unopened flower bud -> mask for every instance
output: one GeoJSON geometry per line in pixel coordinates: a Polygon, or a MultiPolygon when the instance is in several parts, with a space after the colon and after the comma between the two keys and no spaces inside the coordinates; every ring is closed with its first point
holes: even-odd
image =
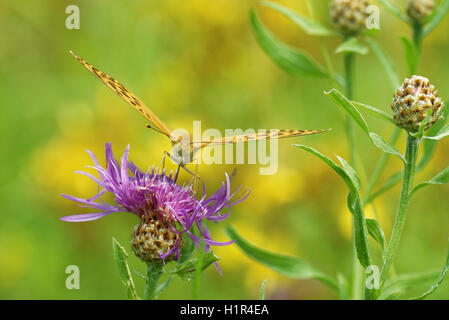
{"type": "MultiPolygon", "coordinates": [[[[142,216],[140,224],[135,226],[132,232],[131,242],[131,246],[136,256],[145,262],[149,262],[162,261],[161,255],[166,254],[176,246],[179,245],[180,235],[174,231],[155,215],[147,216],[142,216]]],[[[164,258],[166,262],[175,259],[175,251],[174,253],[164,258]]]]}
{"type": "Polygon", "coordinates": [[[363,31],[366,27],[366,20],[369,16],[367,12],[367,8],[369,4],[368,0],[333,0],[331,5],[330,14],[331,19],[335,26],[337,30],[341,32],[346,35],[355,35],[363,31]]]}
{"type": "Polygon", "coordinates": [[[429,80],[424,77],[415,75],[410,79],[406,79],[401,87],[397,90],[393,99],[392,107],[394,120],[397,126],[405,129],[410,132],[417,132],[424,123],[430,111],[430,116],[424,129],[426,130],[430,128],[433,124],[439,120],[440,116],[440,112],[443,104],[437,93],[434,86],[430,84],[429,80]]]}
{"type": "Polygon", "coordinates": [[[420,24],[422,24],[428,16],[430,16],[434,9],[435,5],[435,4],[434,0],[409,0],[407,6],[407,14],[411,20],[416,22],[420,24]]]}

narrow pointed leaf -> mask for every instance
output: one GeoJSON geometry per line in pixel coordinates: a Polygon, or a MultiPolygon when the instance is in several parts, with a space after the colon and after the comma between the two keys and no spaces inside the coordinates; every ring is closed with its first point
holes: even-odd
{"type": "Polygon", "coordinates": [[[371,219],[367,218],[366,220],[368,232],[375,241],[379,243],[382,249],[386,248],[385,247],[385,238],[384,233],[378,221],[374,219],[371,219]]]}
{"type": "Polygon", "coordinates": [[[386,120],[391,123],[394,124],[394,121],[392,117],[387,113],[379,109],[368,105],[353,101],[350,102],[355,106],[360,109],[362,109],[371,114],[383,120],[386,120]]]}
{"type": "Polygon", "coordinates": [[[449,10],[449,0],[442,0],[440,4],[437,8],[434,9],[433,13],[424,29],[423,33],[425,37],[426,36],[429,35],[440,23],[449,10]]]}
{"type": "Polygon", "coordinates": [[[428,291],[427,291],[423,294],[417,297],[412,298],[411,300],[421,300],[425,298],[429,295],[436,291],[441,284],[444,280],[449,270],[449,251],[448,253],[445,264],[440,274],[435,282],[428,291]]]}
{"type": "Polygon", "coordinates": [[[332,89],[331,91],[324,93],[327,95],[339,106],[343,108],[346,112],[362,129],[366,134],[369,134],[369,131],[368,126],[365,120],[362,115],[354,105],[342,94],[337,90],[336,89],[332,89]]]}
{"type": "Polygon", "coordinates": [[[314,149],[303,145],[294,145],[318,157],[335,171],[346,183],[350,191],[348,198],[348,207],[353,215],[353,220],[355,239],[355,245],[357,253],[357,256],[362,266],[366,267],[370,265],[371,261],[368,244],[368,232],[359,193],[359,185],[358,177],[353,168],[345,161],[340,158],[343,168],[339,166],[333,161],[314,149]]]}
{"type": "Polygon", "coordinates": [[[379,4],[380,3],[389,11],[394,15],[405,22],[409,23],[409,21],[408,17],[404,14],[402,10],[392,3],[390,2],[392,1],[384,0],[378,0],[379,4]]]}
{"type": "Polygon", "coordinates": [[[404,162],[406,161],[404,157],[397,149],[397,148],[385,141],[382,137],[377,134],[373,132],[372,131],[369,135],[374,145],[383,151],[397,156],[404,162]]]}
{"type": "Polygon", "coordinates": [[[160,284],[158,286],[155,293],[154,299],[158,299],[159,297],[168,286],[171,281],[173,277],[174,276],[169,276],[167,279],[167,280],[160,284]]]}
{"type": "Polygon", "coordinates": [[[114,259],[118,268],[121,280],[127,289],[128,297],[130,299],[137,300],[138,298],[129,266],[127,261],[128,255],[125,250],[118,242],[115,238],[112,238],[113,254],[114,259]]]}
{"type": "Polygon", "coordinates": [[[400,82],[399,78],[392,61],[385,52],[376,41],[370,38],[366,38],[365,40],[375,54],[378,59],[383,67],[388,77],[392,91],[396,91],[400,86],[400,82]]]}
{"type": "Polygon", "coordinates": [[[446,124],[436,135],[432,136],[426,136],[422,137],[425,139],[434,140],[440,140],[448,136],[449,136],[449,124],[446,124]]]}
{"type": "MultiPolygon", "coordinates": [[[[417,170],[422,170],[431,160],[437,144],[439,140],[426,139],[426,137],[423,141],[423,154],[421,159],[417,167],[417,170]]],[[[442,116],[427,132],[428,136],[433,136],[437,135],[444,126],[447,118],[449,117],[449,108],[445,106],[442,110],[442,116]]]]}
{"type": "Polygon", "coordinates": [[[449,182],[449,167],[448,167],[445,169],[433,178],[430,180],[426,182],[423,182],[419,184],[412,190],[412,194],[419,190],[420,189],[429,185],[435,185],[444,184],[448,182],[449,182]]]}
{"type": "Polygon", "coordinates": [[[257,16],[254,10],[251,10],[250,15],[250,23],[257,41],[266,53],[278,66],[291,75],[311,76],[318,77],[326,77],[328,76],[325,70],[315,62],[313,60],[308,54],[285,44],[278,40],[269,30],[265,28],[257,16]]]}
{"type": "Polygon", "coordinates": [[[259,300],[264,300],[265,298],[265,290],[268,280],[264,280],[261,285],[260,291],[259,294],[259,300]]]}
{"type": "Polygon", "coordinates": [[[326,156],[314,149],[304,145],[298,145],[296,144],[292,146],[294,146],[298,147],[316,156],[324,162],[338,174],[344,181],[348,187],[350,191],[354,193],[358,193],[358,187],[345,171],[332,160],[326,156]]]}
{"type": "Polygon", "coordinates": [[[353,221],[354,239],[357,257],[361,265],[366,268],[371,264],[371,260],[369,251],[368,237],[368,233],[366,221],[361,203],[359,194],[349,193],[347,199],[348,207],[351,212],[353,216],[353,221]]]}
{"type": "Polygon", "coordinates": [[[182,235],[183,241],[183,245],[180,251],[180,256],[177,262],[178,264],[183,263],[188,260],[191,256],[195,248],[195,246],[192,239],[185,233],[182,235]]]}
{"type": "Polygon", "coordinates": [[[429,283],[435,279],[440,274],[440,270],[433,269],[422,272],[417,272],[399,275],[389,279],[386,281],[379,299],[384,300],[388,300],[390,297],[397,298],[399,294],[401,294],[419,286],[429,283]]]}
{"type": "Polygon", "coordinates": [[[295,279],[315,279],[319,280],[338,292],[338,286],[335,280],[329,276],[314,268],[313,266],[297,257],[278,254],[255,246],[239,235],[232,226],[227,226],[226,231],[227,234],[231,239],[236,241],[235,243],[247,256],[256,261],[277,272],[282,275],[295,279]]]}
{"type": "Polygon", "coordinates": [[[349,299],[348,288],[348,283],[346,279],[343,274],[339,273],[337,276],[337,278],[339,289],[339,296],[340,300],[347,300],[349,299]]]}
{"type": "Polygon", "coordinates": [[[408,68],[409,72],[409,74],[415,74],[416,72],[418,57],[417,51],[415,46],[408,38],[404,36],[400,36],[400,39],[403,45],[405,55],[408,68]]]}
{"type": "Polygon", "coordinates": [[[351,179],[352,184],[354,185],[358,193],[359,191],[360,193],[360,179],[357,173],[351,165],[344,159],[338,156],[336,156],[340,162],[342,166],[341,165],[342,168],[350,179],[351,179]]]}
{"type": "MultiPolygon", "coordinates": [[[[193,257],[182,263],[179,263],[175,265],[167,265],[163,270],[164,273],[171,274],[176,274],[182,278],[182,279],[190,281],[195,277],[195,272],[199,261],[199,257],[193,257]]],[[[213,252],[208,252],[203,254],[201,266],[201,270],[203,271],[213,263],[219,260],[219,257],[215,256],[213,252]]]]}
{"type": "Polygon", "coordinates": [[[336,50],[336,53],[356,53],[364,55],[368,53],[369,49],[358,41],[356,37],[351,37],[340,45],[336,50]]]}
{"type": "Polygon", "coordinates": [[[262,1],[261,4],[265,6],[269,7],[277,11],[282,14],[293,22],[298,26],[305,32],[310,35],[317,36],[334,36],[339,34],[327,28],[323,25],[318,22],[312,20],[292,10],[277,3],[272,2],[268,1],[262,1]]]}

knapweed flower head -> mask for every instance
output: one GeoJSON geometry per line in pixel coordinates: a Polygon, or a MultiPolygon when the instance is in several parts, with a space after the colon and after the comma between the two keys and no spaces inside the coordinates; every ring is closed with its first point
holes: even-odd
{"type": "Polygon", "coordinates": [[[128,160],[129,152],[129,144],[119,163],[114,157],[110,142],[106,146],[106,168],[102,167],[93,153],[87,150],[94,163],[93,168],[97,170],[99,178],[85,172],[77,172],[92,179],[102,189],[89,200],[67,195],[62,195],[67,199],[77,202],[82,206],[98,210],[98,212],[64,217],[60,220],[71,222],[79,222],[95,220],[116,212],[129,212],[136,215],[140,218],[140,223],[133,229],[131,244],[135,254],[145,262],[165,261],[171,259],[178,260],[182,243],[182,234],[187,234],[199,248],[202,237],[204,250],[208,252],[211,245],[227,245],[233,242],[221,242],[213,241],[205,224],[206,219],[213,222],[222,221],[229,216],[231,207],[241,202],[249,195],[249,191],[245,189],[237,196],[241,188],[231,194],[230,189],[230,179],[226,173],[226,180],[218,190],[211,196],[207,198],[204,184],[202,198],[198,200],[190,184],[182,185],[176,184],[171,175],[155,172],[154,166],[151,171],[145,173],[128,160]],[[115,204],[104,203],[101,198],[107,191],[115,196],[115,204]],[[193,227],[198,228],[198,233],[194,234],[193,227]]]}
{"type": "Polygon", "coordinates": [[[434,0],[409,0],[407,6],[407,14],[411,20],[417,23],[422,24],[426,19],[428,17],[431,15],[435,7],[435,3],[434,0]]]}
{"type": "Polygon", "coordinates": [[[366,20],[369,16],[367,12],[367,8],[369,4],[368,0],[333,0],[331,4],[330,13],[331,19],[337,30],[346,35],[350,36],[358,34],[366,28],[366,20]]]}
{"type": "Polygon", "coordinates": [[[440,114],[443,104],[437,93],[434,86],[430,84],[429,80],[424,77],[415,75],[410,79],[405,79],[404,83],[396,92],[394,96],[392,105],[393,117],[396,125],[412,133],[417,132],[424,123],[426,121],[425,130],[429,129],[432,125],[440,119],[440,114]],[[430,113],[430,118],[426,120],[426,119],[430,113]]]}

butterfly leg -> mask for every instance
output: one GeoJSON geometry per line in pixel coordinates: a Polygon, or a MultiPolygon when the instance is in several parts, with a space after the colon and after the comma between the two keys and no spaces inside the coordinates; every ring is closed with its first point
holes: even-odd
{"type": "Polygon", "coordinates": [[[165,168],[165,159],[167,155],[170,157],[170,154],[166,151],[164,151],[163,155],[158,167],[158,171],[163,172],[165,168]],[[162,170],[161,168],[162,165],[162,170]]]}
{"type": "Polygon", "coordinates": [[[195,165],[195,176],[193,178],[193,193],[196,194],[200,177],[198,174],[198,162],[196,162],[195,165]]]}

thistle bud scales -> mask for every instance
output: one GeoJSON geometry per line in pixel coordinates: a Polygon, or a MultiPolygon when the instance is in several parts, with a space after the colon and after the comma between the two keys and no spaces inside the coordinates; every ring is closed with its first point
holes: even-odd
{"type": "Polygon", "coordinates": [[[440,117],[440,112],[443,104],[437,93],[434,86],[430,84],[429,80],[424,77],[415,75],[410,79],[406,79],[401,87],[395,93],[392,104],[393,118],[396,124],[400,127],[405,129],[410,132],[417,132],[424,123],[425,120],[428,116],[429,110],[431,110],[429,119],[426,124],[425,130],[429,129],[432,125],[438,121],[440,117]]]}

